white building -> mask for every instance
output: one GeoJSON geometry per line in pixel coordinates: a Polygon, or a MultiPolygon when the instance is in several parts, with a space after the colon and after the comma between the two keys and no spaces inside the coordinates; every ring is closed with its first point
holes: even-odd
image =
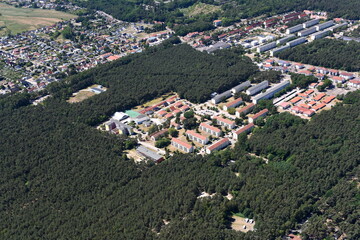
{"type": "Polygon", "coordinates": [[[215,116],[214,119],[216,119],[218,125],[220,125],[228,128],[231,129],[235,128],[235,122],[231,120],[226,119],[218,116],[215,116]]]}
{"type": "Polygon", "coordinates": [[[220,150],[228,146],[229,144],[230,146],[230,142],[228,138],[224,138],[218,141],[206,148],[206,153],[209,154],[213,152],[214,151],[220,150]]]}
{"type": "Polygon", "coordinates": [[[257,48],[257,52],[260,53],[264,52],[276,47],[276,43],[275,41],[261,46],[260,46],[257,48]]]}
{"type": "Polygon", "coordinates": [[[196,131],[189,130],[185,132],[187,133],[186,134],[190,140],[195,141],[201,144],[206,145],[208,142],[209,141],[207,137],[201,135],[201,134],[194,132],[196,131]]]}
{"type": "Polygon", "coordinates": [[[231,90],[229,90],[227,91],[217,95],[211,99],[211,102],[214,104],[216,104],[223,101],[232,96],[232,94],[231,90]]]}
{"type": "Polygon", "coordinates": [[[328,21],[324,23],[320,24],[316,26],[316,30],[319,31],[325,29],[334,25],[334,21],[333,20],[329,20],[331,21],[328,21]]]}
{"type": "Polygon", "coordinates": [[[253,123],[259,118],[267,115],[268,113],[268,109],[263,109],[263,110],[257,113],[251,117],[249,117],[249,123],[253,123]]]}
{"type": "Polygon", "coordinates": [[[269,82],[265,80],[265,81],[262,82],[247,89],[246,94],[251,96],[252,95],[253,95],[263,90],[264,89],[265,89],[269,86],[269,82]]]}
{"type": "Polygon", "coordinates": [[[284,46],[282,46],[274,49],[270,51],[270,56],[274,56],[278,53],[282,51],[290,48],[290,46],[286,45],[284,46]]]}
{"type": "Polygon", "coordinates": [[[194,148],[192,145],[177,138],[172,138],[171,145],[172,145],[177,148],[187,153],[189,153],[193,152],[194,148]]]}
{"type": "Polygon", "coordinates": [[[231,102],[226,104],[226,105],[223,106],[223,110],[226,111],[230,108],[234,108],[242,104],[243,102],[242,98],[239,98],[231,102]]]}
{"type": "Polygon", "coordinates": [[[212,126],[206,123],[201,123],[199,127],[199,129],[211,135],[218,137],[220,137],[222,132],[219,128],[212,126]]]}
{"type": "Polygon", "coordinates": [[[298,36],[303,37],[307,36],[317,31],[316,27],[313,27],[302,31],[298,33],[298,36]]]}
{"type": "Polygon", "coordinates": [[[310,36],[311,40],[315,40],[320,39],[328,35],[329,35],[330,31],[331,30],[326,30],[319,32],[315,33],[310,36]]]}
{"type": "Polygon", "coordinates": [[[305,37],[300,37],[302,38],[298,38],[291,41],[286,44],[287,46],[292,47],[293,47],[306,42],[307,41],[305,37]]]}
{"type": "Polygon", "coordinates": [[[277,40],[276,43],[280,45],[281,45],[291,40],[296,37],[294,34],[292,34],[290,35],[285,37],[277,40]]]}
{"type": "Polygon", "coordinates": [[[286,34],[289,34],[297,32],[305,28],[302,26],[304,25],[300,24],[298,25],[297,25],[293,27],[289,28],[286,30],[286,34]]]}
{"type": "Polygon", "coordinates": [[[247,82],[244,82],[238,85],[231,89],[232,94],[235,94],[242,91],[243,90],[248,87],[252,85],[251,84],[250,81],[245,81],[247,82]]]}
{"type": "Polygon", "coordinates": [[[287,80],[273,86],[266,91],[266,92],[258,94],[258,95],[253,98],[253,103],[256,104],[261,100],[266,99],[268,99],[274,97],[275,94],[285,88],[289,85],[290,85],[290,81],[287,80]]]}
{"type": "Polygon", "coordinates": [[[320,20],[318,19],[314,19],[303,23],[303,27],[306,28],[308,28],[315,25],[319,23],[320,20]]]}

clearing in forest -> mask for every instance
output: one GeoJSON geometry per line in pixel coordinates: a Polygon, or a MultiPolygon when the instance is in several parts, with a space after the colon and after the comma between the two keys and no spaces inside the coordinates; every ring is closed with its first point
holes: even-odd
{"type": "Polygon", "coordinates": [[[234,215],[232,217],[233,221],[234,220],[231,225],[231,228],[237,231],[245,232],[245,233],[249,231],[253,231],[254,229],[255,222],[251,223],[246,221],[246,218],[234,215]]]}
{"type": "Polygon", "coordinates": [[[67,101],[70,103],[76,103],[81,102],[97,94],[99,94],[106,91],[107,89],[104,87],[100,85],[96,84],[93,85],[85,89],[83,89],[75,93],[73,93],[73,96],[67,101]]]}
{"type": "Polygon", "coordinates": [[[199,15],[204,15],[219,11],[222,11],[220,6],[210,5],[212,4],[201,3],[197,3],[199,4],[196,4],[187,8],[181,10],[184,14],[185,16],[190,17],[191,17],[199,15]]]}

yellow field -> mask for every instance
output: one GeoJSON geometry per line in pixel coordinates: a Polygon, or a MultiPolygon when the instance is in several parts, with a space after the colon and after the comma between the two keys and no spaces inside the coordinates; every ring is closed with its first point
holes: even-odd
{"type": "Polygon", "coordinates": [[[0,3],[0,35],[9,33],[16,34],[24,31],[33,30],[41,27],[48,26],[60,21],[72,19],[78,17],[75,15],[66,13],[52,10],[36,9],[20,8],[16,8],[12,6],[8,5],[4,3],[0,3]]]}

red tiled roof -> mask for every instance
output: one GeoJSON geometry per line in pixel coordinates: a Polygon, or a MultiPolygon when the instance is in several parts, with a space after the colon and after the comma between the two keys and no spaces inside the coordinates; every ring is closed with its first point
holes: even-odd
{"type": "Polygon", "coordinates": [[[217,148],[223,144],[225,143],[229,143],[229,139],[228,138],[224,138],[220,140],[209,146],[208,149],[209,150],[211,151],[217,148]]]}
{"type": "Polygon", "coordinates": [[[235,124],[235,122],[221,117],[219,116],[215,116],[214,118],[221,122],[223,122],[227,124],[231,125],[235,124]]]}
{"type": "Polygon", "coordinates": [[[189,149],[193,146],[192,145],[177,138],[172,138],[172,141],[178,144],[183,146],[188,149],[189,149]]]}
{"type": "Polygon", "coordinates": [[[241,103],[243,101],[242,98],[239,98],[235,100],[231,102],[230,102],[227,104],[225,105],[228,107],[230,107],[237,104],[241,103]]]}
{"type": "Polygon", "coordinates": [[[236,111],[240,113],[241,113],[248,110],[256,105],[252,103],[238,110],[236,111]]]}
{"type": "Polygon", "coordinates": [[[314,101],[319,101],[320,100],[327,95],[324,93],[320,93],[312,99],[316,100],[314,101]]]}
{"type": "Polygon", "coordinates": [[[268,113],[268,109],[264,109],[262,110],[254,115],[254,116],[251,118],[255,120],[256,119],[259,117],[263,116],[263,115],[268,113]]]}
{"type": "Polygon", "coordinates": [[[204,141],[208,138],[200,134],[195,132],[196,131],[190,130],[188,130],[187,132],[186,130],[186,134],[188,134],[200,139],[204,141]]]}
{"type": "Polygon", "coordinates": [[[294,97],[294,98],[289,101],[294,104],[300,101],[301,100],[303,99],[300,97],[294,97]]]}
{"type": "Polygon", "coordinates": [[[326,105],[327,104],[331,102],[331,101],[335,99],[335,96],[328,96],[324,98],[323,101],[326,105]]]}
{"type": "Polygon", "coordinates": [[[249,123],[249,124],[243,127],[236,131],[235,130],[235,134],[239,135],[240,134],[247,131],[255,126],[254,125],[253,123],[249,123]]]}
{"type": "Polygon", "coordinates": [[[215,132],[219,132],[218,133],[222,131],[218,128],[210,125],[206,123],[201,123],[200,126],[202,126],[211,130],[215,132]]]}

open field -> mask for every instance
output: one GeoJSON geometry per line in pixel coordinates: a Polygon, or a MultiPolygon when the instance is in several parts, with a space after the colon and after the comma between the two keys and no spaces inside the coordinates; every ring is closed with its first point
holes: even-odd
{"type": "Polygon", "coordinates": [[[231,225],[232,229],[233,229],[237,231],[245,232],[245,233],[249,231],[253,231],[255,223],[248,223],[246,222],[244,217],[241,217],[234,215],[233,214],[232,219],[234,219],[234,223],[233,221],[231,225]],[[244,227],[244,226],[246,226],[245,230],[244,227]]]}
{"type": "Polygon", "coordinates": [[[3,26],[0,30],[0,35],[8,33],[15,34],[25,31],[32,30],[45,26],[51,25],[55,23],[60,21],[67,20],[77,17],[76,15],[66,13],[52,10],[37,9],[21,8],[16,8],[12,6],[8,5],[4,3],[0,3],[0,27],[3,26]]]}
{"type": "MultiPolygon", "coordinates": [[[[99,85],[97,84],[95,84],[85,89],[83,89],[75,93],[73,93],[73,96],[67,101],[70,103],[76,103],[81,102],[97,94],[93,92],[92,93],[91,88],[95,88],[99,85]]],[[[103,88],[104,91],[106,91],[106,88],[103,88]]]]}

